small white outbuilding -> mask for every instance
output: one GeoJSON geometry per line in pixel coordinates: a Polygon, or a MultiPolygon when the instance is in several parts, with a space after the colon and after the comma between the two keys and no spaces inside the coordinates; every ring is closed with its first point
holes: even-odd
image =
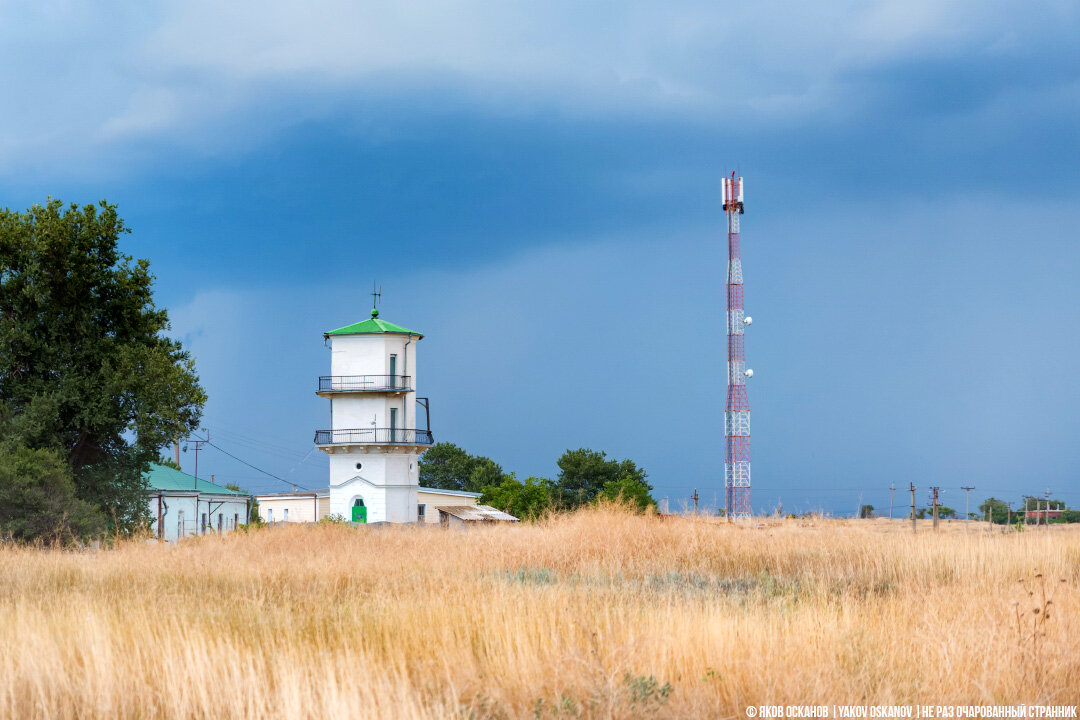
{"type": "Polygon", "coordinates": [[[263,522],[274,524],[283,522],[302,523],[312,523],[329,516],[330,501],[328,489],[310,491],[303,490],[281,493],[269,493],[256,495],[259,517],[263,522]]]}
{"type": "Polygon", "coordinates": [[[170,541],[205,534],[230,532],[247,523],[251,496],[247,493],[223,487],[164,465],[152,463],[146,477],[148,484],[147,494],[149,511],[152,519],[151,528],[158,538],[170,541]]]}

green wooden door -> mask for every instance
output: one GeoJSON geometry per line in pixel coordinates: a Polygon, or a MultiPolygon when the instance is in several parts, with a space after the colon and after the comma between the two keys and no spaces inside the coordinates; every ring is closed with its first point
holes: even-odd
{"type": "Polygon", "coordinates": [[[397,408],[390,408],[390,442],[397,442],[397,408]]]}
{"type": "Polygon", "coordinates": [[[388,387],[395,390],[397,386],[396,369],[397,371],[397,354],[390,354],[389,371],[390,375],[388,387]]]}
{"type": "Polygon", "coordinates": [[[367,517],[367,508],[363,505],[363,501],[357,498],[352,508],[352,522],[366,523],[367,517]]]}

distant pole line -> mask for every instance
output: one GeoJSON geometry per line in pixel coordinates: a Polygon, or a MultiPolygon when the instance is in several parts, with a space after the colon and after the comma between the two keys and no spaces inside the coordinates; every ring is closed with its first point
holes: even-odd
{"type": "Polygon", "coordinates": [[[968,523],[970,518],[969,505],[969,498],[970,492],[975,486],[960,486],[965,492],[965,533],[968,532],[968,523]]]}
{"type": "Polygon", "coordinates": [[[911,505],[911,517],[913,534],[917,533],[915,506],[915,494],[916,488],[913,483],[909,483],[910,487],[911,505]]]}
{"type": "Polygon", "coordinates": [[[931,486],[932,516],[932,528],[935,533],[938,529],[938,521],[939,517],[938,513],[939,503],[939,495],[940,487],[936,486],[931,486]]]}
{"type": "Polygon", "coordinates": [[[889,516],[890,520],[893,519],[894,491],[895,493],[895,483],[890,483],[890,505],[889,516]]]}

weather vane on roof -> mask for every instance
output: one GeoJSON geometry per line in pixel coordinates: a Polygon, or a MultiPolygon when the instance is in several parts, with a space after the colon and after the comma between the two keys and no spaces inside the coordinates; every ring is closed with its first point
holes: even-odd
{"type": "Polygon", "coordinates": [[[372,317],[378,317],[378,311],[376,305],[381,302],[381,285],[376,289],[375,283],[373,281],[373,290],[371,294],[373,298],[372,317]]]}

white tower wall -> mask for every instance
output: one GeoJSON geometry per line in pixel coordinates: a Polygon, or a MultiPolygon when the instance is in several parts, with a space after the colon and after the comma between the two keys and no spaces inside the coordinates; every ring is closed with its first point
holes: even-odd
{"type": "Polygon", "coordinates": [[[371,393],[342,394],[331,396],[333,429],[371,427],[372,415],[376,420],[376,427],[389,427],[390,407],[398,408],[398,427],[415,427],[416,347],[419,338],[399,335],[347,335],[330,338],[331,350],[331,375],[337,377],[364,376],[390,376],[391,355],[397,355],[396,375],[410,376],[409,385],[413,390],[390,397],[371,393]]]}
{"type": "Polygon", "coordinates": [[[419,452],[393,454],[372,452],[368,453],[344,452],[330,454],[330,513],[349,519],[355,499],[361,498],[368,509],[368,522],[415,522],[417,518],[418,468],[419,452]]]}

